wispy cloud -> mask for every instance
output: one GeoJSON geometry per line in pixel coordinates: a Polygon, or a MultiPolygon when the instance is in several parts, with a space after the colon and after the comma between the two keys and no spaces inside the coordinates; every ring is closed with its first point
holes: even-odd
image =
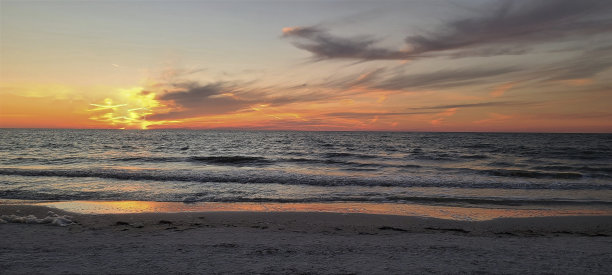
{"type": "Polygon", "coordinates": [[[377,117],[384,117],[403,116],[414,115],[427,114],[438,113],[431,111],[424,111],[420,112],[347,112],[327,113],[323,115],[327,116],[343,118],[358,119],[377,117]]]}
{"type": "Polygon", "coordinates": [[[453,20],[442,27],[427,34],[409,36],[404,40],[412,48],[412,52],[418,54],[430,52],[470,48],[494,44],[509,44],[522,45],[542,41],[557,41],[563,38],[573,36],[586,36],[603,32],[612,32],[612,20],[606,14],[612,10],[612,2],[604,0],[557,0],[513,1],[505,0],[488,7],[483,17],[453,20]]]}
{"type": "Polygon", "coordinates": [[[608,45],[587,50],[581,54],[568,60],[554,64],[548,68],[541,70],[549,76],[548,80],[558,80],[579,79],[590,78],[612,67],[612,45],[608,45]]]}
{"type": "Polygon", "coordinates": [[[496,102],[487,102],[473,103],[459,104],[443,105],[429,106],[423,107],[411,108],[409,109],[416,110],[432,110],[438,109],[461,108],[473,108],[488,107],[511,106],[523,106],[529,104],[533,104],[533,103],[513,101],[498,101],[496,102]]]}
{"type": "Polygon", "coordinates": [[[313,53],[316,59],[328,59],[339,58],[369,60],[384,60],[407,59],[411,56],[409,52],[390,50],[374,46],[377,40],[366,36],[351,38],[344,38],[335,36],[331,34],[324,29],[316,26],[307,26],[303,27],[291,27],[283,28],[283,37],[293,39],[293,44],[297,47],[313,53]]]}
{"type": "Polygon", "coordinates": [[[490,92],[490,96],[495,97],[499,97],[504,95],[506,91],[510,90],[512,88],[517,84],[511,82],[510,83],[506,83],[498,86],[492,91],[490,92]]]}
{"type": "Polygon", "coordinates": [[[350,86],[361,86],[369,84],[381,77],[381,76],[384,72],[387,69],[383,68],[380,68],[376,69],[360,75],[359,76],[355,81],[350,81],[350,86]]]}
{"type": "Polygon", "coordinates": [[[444,123],[447,119],[448,118],[454,116],[457,111],[457,108],[451,108],[439,113],[438,113],[434,119],[430,121],[430,124],[434,126],[438,126],[444,123]]]}
{"type": "Polygon", "coordinates": [[[499,68],[469,68],[461,70],[444,70],[427,73],[406,75],[407,74],[398,74],[394,76],[378,82],[377,84],[373,85],[374,88],[392,90],[398,90],[420,88],[435,88],[458,87],[462,86],[486,83],[495,81],[495,77],[518,71],[519,67],[503,67],[499,68]]]}
{"type": "Polygon", "coordinates": [[[316,59],[392,60],[403,60],[434,55],[448,55],[452,57],[501,55],[526,53],[532,44],[544,42],[558,42],[565,39],[591,36],[596,34],[612,32],[612,19],[606,15],[612,12],[612,2],[605,0],[556,0],[513,1],[505,0],[488,6],[481,12],[482,16],[452,20],[438,28],[422,34],[407,35],[405,43],[400,49],[386,49],[375,45],[378,41],[370,36],[348,38],[336,36],[319,26],[307,26],[283,28],[283,37],[293,39],[294,46],[312,53],[316,59]]]}

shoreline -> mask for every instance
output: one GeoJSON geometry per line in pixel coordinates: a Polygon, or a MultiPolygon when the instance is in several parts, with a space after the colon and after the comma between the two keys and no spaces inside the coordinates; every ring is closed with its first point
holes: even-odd
{"type": "Polygon", "coordinates": [[[456,220],[421,217],[357,213],[220,211],[198,212],[100,214],[75,213],[39,205],[17,204],[13,205],[0,204],[0,217],[37,217],[30,222],[43,224],[27,224],[24,219],[0,224],[0,234],[7,236],[0,244],[0,269],[7,274],[42,273],[128,273],[132,274],[203,273],[267,273],[276,274],[299,273],[332,274],[428,273],[542,273],[607,274],[612,266],[612,216],[581,216],[506,218],[478,221],[456,220]],[[62,218],[68,220],[68,224],[55,224],[46,217],[62,218]]]}
{"type": "Polygon", "coordinates": [[[592,207],[544,206],[533,205],[529,206],[472,205],[465,205],[398,203],[345,202],[301,203],[239,202],[198,202],[192,203],[174,202],[138,201],[41,201],[0,199],[0,206],[23,205],[42,206],[78,214],[120,214],[153,213],[213,212],[299,212],[384,215],[405,216],[465,221],[483,221],[504,218],[562,217],[567,216],[612,216],[612,208],[606,207],[592,207]]]}
{"type": "Polygon", "coordinates": [[[612,236],[612,215],[606,215],[514,217],[501,217],[485,220],[469,220],[447,219],[431,217],[387,214],[291,211],[257,211],[218,209],[214,211],[160,212],[117,213],[77,213],[43,205],[19,204],[8,205],[0,203],[0,223],[52,223],[53,216],[67,219],[64,224],[55,224],[83,230],[94,229],[119,229],[123,231],[136,229],[155,230],[170,228],[184,230],[205,227],[223,227],[223,226],[288,230],[298,230],[312,232],[326,232],[330,230],[367,234],[383,231],[411,232],[416,233],[455,232],[478,236],[503,234],[517,236],[545,236],[558,234],[608,237],[612,236]],[[11,221],[10,217],[32,217],[31,221],[15,219],[11,221]]]}

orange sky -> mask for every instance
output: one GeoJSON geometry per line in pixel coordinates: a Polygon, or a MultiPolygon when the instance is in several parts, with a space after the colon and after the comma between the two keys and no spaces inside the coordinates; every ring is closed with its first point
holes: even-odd
{"type": "Polygon", "coordinates": [[[479,13],[453,6],[437,6],[428,1],[413,1],[380,5],[375,2],[298,3],[265,2],[227,3],[161,2],[144,7],[136,3],[23,2],[3,1],[1,11],[0,82],[0,128],[89,128],[144,129],[169,128],[218,129],[440,131],[612,132],[612,26],[606,28],[612,5],[596,1],[556,3],[552,14],[546,2],[515,2],[508,7],[474,0],[465,3],[481,9],[479,13]],[[501,9],[507,9],[506,17],[496,17],[501,9]]]}

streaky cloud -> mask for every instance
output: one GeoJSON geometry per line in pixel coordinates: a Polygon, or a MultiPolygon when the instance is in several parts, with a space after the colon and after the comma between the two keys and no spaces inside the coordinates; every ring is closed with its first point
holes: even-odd
{"type": "Polygon", "coordinates": [[[482,17],[455,20],[428,34],[408,36],[405,41],[411,47],[414,54],[459,49],[492,44],[502,44],[529,45],[535,42],[551,40],[555,41],[568,36],[578,35],[582,36],[605,32],[612,32],[612,21],[609,17],[601,16],[612,10],[612,2],[604,0],[585,0],[581,1],[569,0],[561,0],[513,1],[507,0],[499,2],[491,8],[488,14],[482,17]]]}
{"type": "Polygon", "coordinates": [[[439,88],[456,87],[479,84],[488,83],[495,80],[495,77],[504,75],[515,72],[520,71],[520,67],[502,67],[498,68],[471,68],[452,70],[442,70],[428,73],[418,74],[398,74],[378,82],[372,88],[391,90],[401,90],[421,88],[439,88]]]}
{"type": "Polygon", "coordinates": [[[558,64],[554,65],[544,71],[550,76],[548,80],[565,80],[572,79],[589,78],[607,70],[612,67],[612,45],[609,45],[588,50],[576,57],[558,64]]]}
{"type": "Polygon", "coordinates": [[[522,106],[530,104],[534,104],[534,102],[507,101],[496,101],[492,102],[487,102],[473,103],[459,104],[441,105],[421,107],[411,108],[409,109],[414,110],[433,110],[441,109],[464,108],[473,108],[488,107],[511,106],[522,106]]]}
{"type": "Polygon", "coordinates": [[[349,59],[372,60],[386,60],[409,59],[411,54],[409,52],[390,50],[373,46],[378,41],[369,37],[343,38],[335,36],[329,33],[324,29],[314,26],[307,26],[305,27],[294,27],[284,28],[282,37],[294,39],[293,43],[296,47],[313,53],[316,60],[331,59],[349,59]]]}
{"type": "Polygon", "coordinates": [[[413,115],[438,113],[433,111],[422,111],[418,112],[347,112],[327,113],[323,115],[327,116],[343,118],[358,118],[358,119],[378,116],[383,117],[400,116],[413,115]]]}
{"type": "Polygon", "coordinates": [[[538,43],[557,42],[573,38],[583,38],[598,34],[612,32],[612,19],[608,15],[612,10],[612,1],[602,0],[546,0],[518,1],[504,0],[485,7],[484,16],[451,20],[442,26],[422,34],[408,35],[401,50],[375,47],[377,40],[369,36],[346,38],[333,35],[320,26],[304,26],[284,28],[282,37],[292,39],[295,46],[311,53],[316,60],[333,59],[352,59],[364,61],[375,60],[405,60],[435,56],[449,56],[453,58],[473,56],[515,55],[527,53],[531,47],[538,43]]]}

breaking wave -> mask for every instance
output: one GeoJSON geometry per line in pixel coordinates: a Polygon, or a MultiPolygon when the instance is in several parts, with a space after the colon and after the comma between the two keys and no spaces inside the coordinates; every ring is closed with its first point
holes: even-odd
{"type": "MultiPolygon", "coordinates": [[[[179,181],[225,183],[238,183],[247,184],[251,183],[268,184],[306,185],[323,186],[382,186],[429,187],[495,188],[514,189],[560,189],[572,190],[577,189],[612,190],[612,184],[594,184],[577,182],[573,183],[563,182],[528,182],[520,181],[508,182],[486,181],[479,182],[472,179],[466,180],[430,179],[386,176],[374,177],[343,176],[311,174],[255,172],[242,173],[202,172],[187,170],[141,169],[122,169],[118,168],[98,169],[38,169],[0,168],[0,175],[12,175],[42,177],[57,177],[80,178],[88,177],[124,180],[179,181]]],[[[505,175],[523,175],[527,177],[537,177],[542,175],[523,172],[494,170],[483,172],[505,175]]],[[[553,175],[565,179],[569,177],[553,175]]]]}

